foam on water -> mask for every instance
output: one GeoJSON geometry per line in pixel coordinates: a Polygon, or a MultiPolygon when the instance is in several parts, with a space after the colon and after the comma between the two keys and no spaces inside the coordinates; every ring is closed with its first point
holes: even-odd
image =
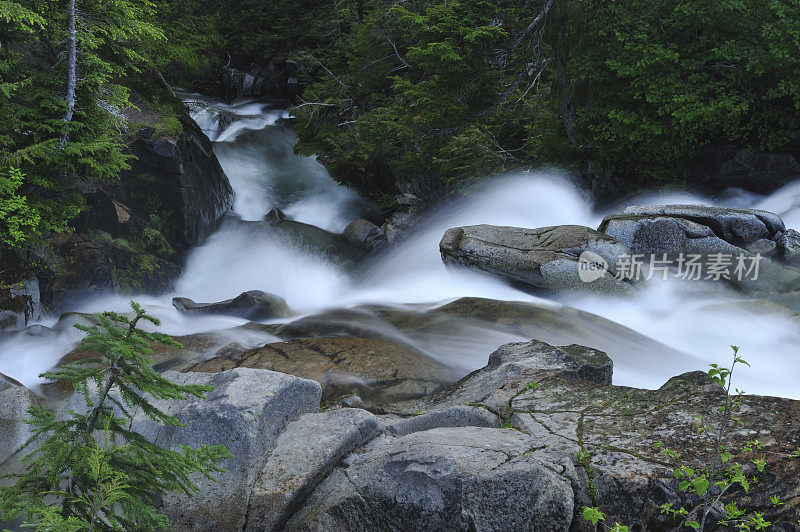
{"type": "MultiPolygon", "coordinates": [[[[260,289],[284,297],[292,308],[301,314],[368,303],[385,305],[434,304],[466,296],[530,302],[568,313],[565,303],[623,325],[656,342],[633,341],[617,328],[587,322],[586,343],[595,342],[615,357],[615,383],[654,389],[679,372],[706,369],[708,362],[727,362],[730,344],[737,344],[753,367],[737,375],[737,386],[749,392],[800,398],[800,326],[797,319],[775,307],[742,304],[740,295],[717,286],[673,282],[651,283],[645,291],[618,298],[581,297],[548,301],[517,290],[493,276],[444,268],[437,245],[446,228],[461,225],[488,224],[529,227],[574,224],[597,227],[605,213],[595,213],[588,199],[557,172],[532,172],[495,177],[460,200],[440,204],[408,239],[353,270],[259,224],[226,223],[203,244],[192,252],[172,295],[134,297],[164,321],[163,331],[176,335],[230,328],[242,324],[244,320],[222,317],[189,318],[178,313],[169,302],[175,294],[204,302],[231,298],[246,290],[260,289]],[[652,349],[657,341],[677,351],[652,349]]],[[[275,205],[291,218],[338,233],[366,206],[349,190],[337,185],[317,160],[292,154],[295,136],[279,119],[285,112],[273,104],[252,101],[225,105],[198,98],[192,114],[216,141],[215,149],[236,193],[234,211],[242,220],[260,220],[275,205]]],[[[423,351],[468,371],[484,365],[489,353],[502,342],[523,339],[483,324],[464,323],[457,338],[402,339],[423,351]]],[[[0,345],[0,370],[31,386],[40,372],[49,368],[76,343],[79,336],[71,332],[60,335],[56,341],[20,336],[0,345]]],[[[718,205],[761,208],[781,214],[789,227],[800,228],[800,183],[794,183],[766,198],[736,190],[718,199],[718,205]]],[[[712,203],[709,199],[686,194],[650,194],[628,200],[624,204],[712,203]]],[[[125,310],[130,296],[111,295],[86,301],[79,311],[125,310]]],[[[264,338],[241,338],[252,346],[264,338]]]]}

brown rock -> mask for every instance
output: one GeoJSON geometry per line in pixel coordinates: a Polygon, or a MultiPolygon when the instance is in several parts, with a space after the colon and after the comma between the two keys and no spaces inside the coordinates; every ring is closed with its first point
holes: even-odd
{"type": "Polygon", "coordinates": [[[373,405],[425,395],[455,381],[457,377],[453,370],[410,349],[376,339],[341,337],[296,338],[286,342],[274,343],[231,356],[222,355],[187,367],[184,371],[201,372],[218,372],[237,367],[243,367],[273,370],[315,380],[323,386],[323,398],[327,401],[337,397],[356,393],[368,404],[373,405]]]}

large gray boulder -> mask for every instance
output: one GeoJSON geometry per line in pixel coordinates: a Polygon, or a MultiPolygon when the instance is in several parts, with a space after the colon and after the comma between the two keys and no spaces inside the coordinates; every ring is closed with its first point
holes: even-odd
{"type": "Polygon", "coordinates": [[[591,291],[603,293],[622,293],[630,290],[631,282],[616,278],[616,265],[620,258],[630,253],[627,246],[614,238],[586,227],[571,225],[547,227],[535,229],[485,225],[452,228],[446,231],[440,242],[440,253],[445,264],[465,267],[490,273],[530,288],[543,288],[556,292],[579,291],[591,291]],[[588,278],[579,272],[589,264],[596,272],[588,278]]]}
{"type": "MultiPolygon", "coordinates": [[[[794,231],[787,231],[780,217],[767,211],[721,208],[690,205],[667,205],[663,206],[638,206],[626,208],[623,214],[610,215],[603,220],[600,231],[626,244],[633,255],[640,255],[643,261],[665,259],[676,269],[680,255],[687,261],[692,255],[701,259],[702,269],[698,276],[689,276],[694,280],[724,280],[749,290],[793,290],[800,287],[800,270],[784,263],[791,261],[796,253],[797,241],[794,231]],[[724,276],[714,275],[720,269],[725,272],[724,276]],[[716,261],[717,266],[712,266],[712,260],[716,261]]],[[[684,268],[684,274],[690,273],[684,268]]]]}
{"type": "Polygon", "coordinates": [[[274,448],[270,452],[253,486],[249,500],[247,530],[281,530],[288,519],[304,499],[329,472],[347,455],[385,431],[382,423],[372,414],[364,410],[346,408],[323,413],[307,414],[290,424],[278,438],[274,448]]]}
{"type": "Polygon", "coordinates": [[[183,314],[193,315],[220,314],[234,316],[256,321],[286,317],[290,312],[286,301],[278,296],[258,290],[252,290],[241,294],[235,298],[213,303],[197,303],[190,299],[181,297],[172,298],[173,306],[183,314]]]}
{"type": "Polygon", "coordinates": [[[625,208],[623,216],[658,217],[668,217],[688,220],[711,228],[717,236],[732,243],[750,243],[761,239],[774,237],[776,233],[785,231],[785,225],[779,216],[771,212],[751,209],[737,209],[714,207],[698,205],[679,205],[633,206],[625,208]]]}
{"type": "Polygon", "coordinates": [[[164,498],[161,510],[170,519],[170,530],[241,530],[245,523],[248,500],[252,485],[278,435],[289,422],[304,414],[318,411],[321,397],[321,387],[316,382],[266,370],[238,368],[217,374],[165,372],[164,377],[181,384],[197,384],[214,386],[214,390],[205,399],[177,400],[154,400],[154,405],[179,419],[183,427],[164,426],[151,421],[140,412],[135,413],[132,429],[158,445],[176,450],[180,444],[195,447],[208,444],[224,445],[233,457],[220,464],[225,471],[217,476],[216,483],[197,473],[191,479],[200,487],[199,492],[190,498],[180,494],[170,494],[164,498]]]}
{"type": "Polygon", "coordinates": [[[32,434],[32,426],[22,421],[30,418],[27,411],[32,406],[38,406],[38,401],[32,392],[15,380],[0,373],[0,465],[16,453],[32,434]]]}
{"type": "MultiPolygon", "coordinates": [[[[717,426],[719,406],[724,403],[724,390],[699,371],[672,378],[658,390],[645,390],[611,385],[611,362],[603,353],[575,346],[557,348],[537,341],[504,345],[490,357],[490,363],[450,387],[428,397],[387,406],[386,411],[405,416],[466,404],[495,412],[537,445],[526,453],[526,457],[539,459],[570,483],[576,511],[571,527],[583,525],[580,509],[583,505],[598,505],[607,515],[607,523],[618,522],[645,530],[669,529],[673,525],[657,506],[670,502],[677,507],[688,503],[685,492],[680,491],[673,472],[678,466],[707,467],[713,462],[714,433],[697,431],[697,419],[713,429],[717,426]],[[672,463],[661,452],[658,442],[680,454],[680,463],[672,463]],[[592,503],[587,473],[591,473],[596,503],[592,503]]],[[[742,423],[730,424],[725,434],[725,445],[744,465],[746,475],[759,477],[747,494],[731,494],[731,500],[752,511],[761,512],[772,522],[796,522],[794,504],[800,501],[800,460],[786,460],[800,444],[800,401],[770,397],[744,396],[736,414],[742,423]],[[755,438],[763,444],[760,452],[769,459],[765,474],[759,474],[742,449],[755,438]],[[771,496],[780,496],[785,506],[772,505],[771,496]]],[[[331,497],[327,507],[320,499],[310,499],[307,522],[335,522],[339,510],[351,501],[340,480],[320,485],[320,497],[331,497]]],[[[357,476],[362,470],[361,460],[381,460],[376,450],[352,459],[342,473],[360,493],[367,493],[366,503],[375,504],[374,493],[384,490],[357,476]]],[[[497,439],[492,429],[438,429],[409,435],[422,440],[428,433],[460,430],[466,446],[471,431],[481,431],[484,449],[497,439]]],[[[428,471],[436,458],[416,462],[410,459],[380,477],[391,486],[387,476],[396,471],[428,471]]],[[[394,448],[392,457],[404,457],[401,449],[394,448]]]]}
{"type": "Polygon", "coordinates": [[[465,428],[441,428],[410,434],[401,438],[383,438],[347,458],[343,467],[335,469],[315,491],[288,525],[289,530],[521,530],[568,531],[574,518],[575,506],[571,482],[564,474],[565,469],[543,461],[529,454],[539,447],[539,442],[525,434],[512,430],[469,427],[465,428]]]}

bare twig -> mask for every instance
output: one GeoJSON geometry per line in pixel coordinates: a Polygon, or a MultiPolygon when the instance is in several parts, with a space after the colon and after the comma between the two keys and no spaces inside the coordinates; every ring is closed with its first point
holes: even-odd
{"type": "Polygon", "coordinates": [[[547,15],[554,6],[558,0],[549,0],[543,9],[534,19],[518,36],[509,49],[509,54],[518,47],[529,33],[534,30],[547,15]]]}

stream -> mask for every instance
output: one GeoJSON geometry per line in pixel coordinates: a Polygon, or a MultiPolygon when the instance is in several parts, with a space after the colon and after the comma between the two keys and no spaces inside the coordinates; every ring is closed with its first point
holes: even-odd
{"type": "MultiPolygon", "coordinates": [[[[235,191],[233,210],[203,245],[192,251],[172,294],[158,296],[111,294],[85,301],[76,312],[125,311],[132,297],[163,321],[162,331],[175,335],[230,330],[230,340],[249,347],[280,340],[262,331],[235,329],[246,320],[220,316],[186,317],[172,308],[171,297],[182,296],[205,302],[231,298],[247,290],[260,290],[282,296],[297,315],[283,322],[311,315],[324,316],[333,309],[349,309],[349,324],[371,329],[453,367],[462,375],[484,366],[491,352],[505,342],[536,338],[556,344],[578,343],[604,350],[614,359],[614,384],[656,389],[671,377],[690,370],[705,370],[710,362],[728,363],[732,343],[753,366],[737,373],[734,385],[750,393],[800,399],[800,320],[782,307],[750,304],[741,295],[716,285],[670,281],[651,283],[643,291],[619,297],[538,297],[514,288],[496,278],[472,272],[445,269],[437,246],[445,230],[456,225],[490,224],[529,227],[574,224],[597,228],[604,215],[563,175],[553,172],[518,173],[495,178],[461,199],[438,205],[407,239],[354,264],[328,249],[272,229],[262,218],[277,206],[291,219],[338,234],[370,206],[351,191],[336,184],[316,158],[294,155],[295,137],[281,103],[249,101],[226,105],[193,94],[187,97],[194,118],[214,142],[216,154],[235,191]],[[387,308],[420,315],[464,296],[531,303],[555,319],[520,332],[487,320],[454,317],[445,330],[409,332],[385,317],[387,308]]],[[[66,328],[56,338],[20,335],[0,344],[0,371],[31,387],[41,382],[38,374],[50,368],[80,340],[79,332],[66,328]]],[[[765,209],[781,214],[787,227],[800,228],[800,183],[795,183],[767,197],[731,190],[716,201],[686,194],[645,195],[625,204],[697,203],[765,209]]],[[[53,327],[57,316],[40,323],[53,327]]]]}

